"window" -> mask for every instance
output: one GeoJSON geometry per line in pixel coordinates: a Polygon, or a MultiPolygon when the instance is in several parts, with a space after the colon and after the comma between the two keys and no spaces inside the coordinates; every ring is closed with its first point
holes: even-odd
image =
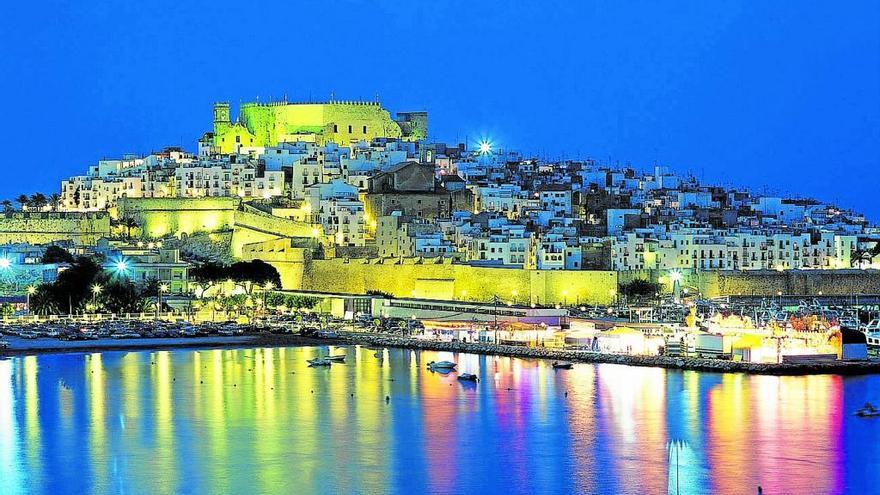
{"type": "Polygon", "coordinates": [[[348,125],[348,132],[349,134],[352,133],[352,126],[350,125],[348,125]]]}
{"type": "Polygon", "coordinates": [[[338,132],[338,125],[334,124],[333,127],[333,132],[336,133],[338,132]]]}
{"type": "Polygon", "coordinates": [[[367,132],[367,126],[363,126],[363,134],[366,134],[367,132]]]}

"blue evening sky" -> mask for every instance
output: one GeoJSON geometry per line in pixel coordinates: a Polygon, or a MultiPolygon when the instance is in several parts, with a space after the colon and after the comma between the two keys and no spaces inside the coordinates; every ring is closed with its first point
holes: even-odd
{"type": "Polygon", "coordinates": [[[691,171],[710,182],[751,186],[753,190],[815,196],[866,212],[875,222],[880,220],[880,2],[642,1],[514,1],[208,2],[176,2],[6,2],[0,19],[0,90],[4,104],[0,133],[6,179],[0,183],[0,199],[37,191],[57,192],[62,177],[83,173],[96,159],[180,144],[194,151],[196,138],[211,127],[211,102],[287,96],[290,100],[325,99],[333,92],[339,99],[374,98],[377,93],[390,111],[428,109],[432,139],[452,141],[488,136],[499,145],[550,158],[568,156],[627,162],[642,169],[657,161],[679,171],[691,171]]]}

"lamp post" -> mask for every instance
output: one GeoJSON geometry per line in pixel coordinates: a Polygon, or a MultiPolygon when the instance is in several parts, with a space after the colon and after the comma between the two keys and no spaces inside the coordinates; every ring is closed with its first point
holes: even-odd
{"type": "Polygon", "coordinates": [[[161,309],[162,301],[162,293],[168,290],[168,285],[164,283],[159,283],[157,289],[157,301],[156,320],[158,320],[161,309]]]}
{"type": "Polygon", "coordinates": [[[31,296],[37,291],[36,287],[32,286],[28,286],[26,290],[27,298],[27,313],[29,317],[31,315],[30,300],[31,296]]]}
{"type": "Polygon", "coordinates": [[[264,314],[268,315],[267,298],[268,292],[274,289],[274,285],[270,280],[264,284],[263,301],[263,308],[264,314]]]}
{"type": "Polygon", "coordinates": [[[682,275],[680,271],[673,271],[668,275],[673,284],[673,301],[677,304],[681,302],[681,287],[680,282],[682,278],[682,275]]]}
{"type": "Polygon", "coordinates": [[[95,284],[91,287],[91,291],[93,296],[92,306],[96,314],[98,312],[97,309],[96,299],[98,294],[102,291],[102,286],[99,284],[95,284]]]}

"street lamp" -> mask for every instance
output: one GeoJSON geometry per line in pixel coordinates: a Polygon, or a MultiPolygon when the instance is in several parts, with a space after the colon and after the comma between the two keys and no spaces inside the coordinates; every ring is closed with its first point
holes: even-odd
{"type": "Polygon", "coordinates": [[[114,267],[117,272],[118,273],[124,275],[127,271],[129,267],[128,262],[124,259],[120,259],[114,263],[114,267]]]}
{"type": "Polygon", "coordinates": [[[30,301],[31,296],[35,294],[37,289],[33,286],[28,286],[26,290],[27,298],[27,311],[29,316],[31,314],[30,301]]]}
{"type": "Polygon", "coordinates": [[[102,290],[102,286],[99,284],[95,284],[91,287],[91,291],[93,296],[93,300],[92,305],[96,313],[97,313],[97,307],[96,300],[97,296],[102,290]]]}
{"type": "Polygon", "coordinates": [[[167,291],[169,288],[166,283],[159,283],[157,289],[158,294],[157,300],[157,304],[156,319],[159,320],[159,314],[161,310],[162,300],[162,293],[167,291]]]}
{"type": "Polygon", "coordinates": [[[682,278],[682,273],[676,270],[669,273],[669,278],[672,282],[673,286],[673,299],[675,303],[680,303],[681,299],[681,287],[680,282],[682,278]]]}
{"type": "Polygon", "coordinates": [[[0,258],[0,269],[6,270],[10,268],[11,268],[12,261],[7,257],[4,257],[0,258]]]}
{"type": "Polygon", "coordinates": [[[269,281],[264,284],[263,301],[263,309],[264,313],[268,314],[267,302],[267,298],[268,292],[273,290],[275,287],[273,282],[269,281]]]}

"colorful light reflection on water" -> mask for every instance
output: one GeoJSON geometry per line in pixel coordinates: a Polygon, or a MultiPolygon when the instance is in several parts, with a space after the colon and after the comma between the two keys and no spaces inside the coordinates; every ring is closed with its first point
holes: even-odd
{"type": "Polygon", "coordinates": [[[682,493],[754,493],[760,483],[766,493],[867,493],[880,485],[880,420],[854,418],[852,412],[866,401],[880,402],[880,376],[843,378],[837,376],[781,377],[683,372],[612,365],[579,365],[569,371],[553,371],[548,362],[484,356],[398,350],[377,351],[350,347],[346,364],[324,369],[307,368],[304,360],[327,352],[327,348],[284,348],[43,355],[0,360],[0,493],[682,493]],[[455,359],[460,370],[478,373],[482,381],[476,385],[425,370],[428,360],[455,359]]]}

